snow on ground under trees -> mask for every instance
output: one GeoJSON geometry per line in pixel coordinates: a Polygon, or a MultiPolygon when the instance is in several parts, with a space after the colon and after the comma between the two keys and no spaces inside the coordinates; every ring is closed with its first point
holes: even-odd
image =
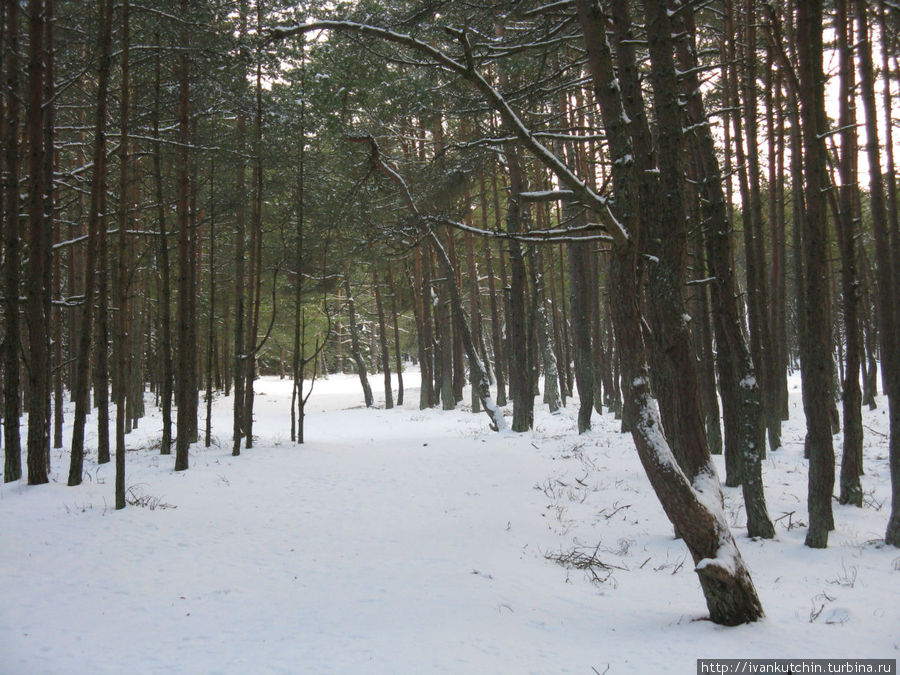
{"type": "MultiPolygon", "coordinates": [[[[174,473],[174,456],[161,457],[155,447],[162,425],[156,408],[128,438],[127,477],[131,500],[144,503],[113,511],[114,463],[97,467],[95,450],[87,457],[85,483],[67,488],[68,451],[53,451],[51,484],[31,488],[22,481],[0,486],[0,670],[4,675],[43,673],[266,673],[557,673],[694,672],[697,657],[897,658],[900,651],[900,550],[880,545],[890,509],[886,405],[863,413],[866,427],[864,509],[835,505],[836,528],[825,551],[804,548],[807,479],[798,381],[792,381],[791,420],[784,429],[784,447],[763,462],[769,513],[776,525],[776,540],[750,541],[746,535],[740,489],[726,489],[726,511],[768,616],[757,624],[726,628],[710,624],[691,558],[668,524],[643,472],[629,435],[619,434],[619,422],[604,414],[584,436],[576,435],[576,404],[554,417],[537,405],[534,433],[491,433],[483,413],[417,409],[416,372],[405,373],[407,406],[399,410],[364,409],[357,376],[333,376],[318,384],[309,404],[305,445],[293,445],[289,438],[290,381],[266,378],[256,382],[256,447],[231,457],[231,399],[215,400],[213,447],[192,446],[189,471],[174,473]]],[[[96,426],[92,417],[86,446],[92,447],[96,426]]]]}

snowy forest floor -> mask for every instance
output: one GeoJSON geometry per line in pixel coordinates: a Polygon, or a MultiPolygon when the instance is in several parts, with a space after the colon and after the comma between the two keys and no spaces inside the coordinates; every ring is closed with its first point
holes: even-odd
{"type": "MultiPolygon", "coordinates": [[[[231,457],[231,399],[215,400],[212,447],[192,446],[188,472],[174,472],[174,457],[159,456],[160,412],[154,407],[128,439],[127,486],[144,505],[113,511],[114,463],[97,466],[95,449],[88,455],[84,485],[67,488],[68,451],[53,451],[51,485],[28,488],[23,480],[0,486],[0,674],[45,673],[593,673],[694,673],[696,658],[898,658],[900,654],[900,550],[880,544],[890,509],[886,401],[865,412],[865,507],[835,506],[836,528],[825,551],[804,548],[807,475],[803,452],[804,419],[797,380],[792,380],[791,421],[784,428],[784,447],[764,460],[764,479],[776,540],[747,539],[740,489],[726,489],[726,510],[768,616],[759,623],[729,629],[710,623],[690,558],[669,524],[641,468],[631,440],[611,415],[595,416],[592,432],[577,436],[573,401],[556,417],[538,405],[534,432],[492,434],[482,413],[418,409],[418,373],[409,371],[404,408],[365,410],[357,377],[336,375],[318,383],[308,406],[305,445],[289,442],[290,381],[266,377],[256,383],[255,447],[231,457]]],[[[87,446],[95,448],[96,420],[90,418],[87,446]]]]}

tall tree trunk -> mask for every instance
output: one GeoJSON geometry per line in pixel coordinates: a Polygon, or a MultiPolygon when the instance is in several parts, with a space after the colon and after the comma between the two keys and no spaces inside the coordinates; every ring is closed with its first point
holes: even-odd
{"type": "Polygon", "coordinates": [[[5,0],[6,22],[5,79],[6,91],[3,136],[5,166],[4,195],[4,285],[5,311],[3,361],[4,366],[3,391],[4,444],[5,450],[4,483],[21,479],[20,398],[20,378],[19,355],[21,333],[19,303],[20,290],[19,267],[20,263],[19,188],[19,130],[18,41],[19,0],[5,0]]]}
{"type": "MultiPolygon", "coordinates": [[[[474,243],[474,236],[470,233],[466,233],[465,238],[468,268],[467,273],[469,284],[471,325],[473,333],[476,337],[476,347],[482,336],[482,330],[481,313],[479,299],[479,289],[477,265],[475,258],[474,243]]],[[[480,399],[477,393],[470,366],[471,401],[472,413],[480,413],[480,399]]],[[[466,224],[471,225],[472,212],[468,211],[466,215],[466,224]]],[[[468,194],[466,194],[466,203],[470,202],[468,194]]]]}
{"type": "Polygon", "coordinates": [[[491,323],[491,336],[493,353],[494,371],[497,394],[497,405],[501,407],[506,406],[506,384],[503,367],[504,359],[504,353],[499,303],[493,264],[490,241],[485,244],[485,261],[490,301],[491,323]]]}
{"type": "Polygon", "coordinates": [[[102,209],[106,184],[106,120],[108,89],[111,60],[110,56],[113,0],[100,0],[98,86],[95,119],[95,141],[93,157],[93,170],[88,218],[88,227],[85,271],[84,296],[76,359],[75,390],[73,394],[75,405],[68,486],[79,485],[82,481],[84,453],[84,431],[89,402],[88,391],[90,376],[90,359],[96,262],[99,230],[105,227],[102,209]]]}
{"type": "MultiPolygon", "coordinates": [[[[569,269],[570,312],[574,360],[574,375],[579,397],[578,432],[583,433],[590,430],[593,405],[593,381],[591,365],[590,317],[591,297],[592,293],[588,283],[586,258],[588,243],[573,242],[568,244],[567,256],[569,269]]],[[[572,212],[567,208],[563,213],[572,212]]]]}
{"type": "MultiPolygon", "coordinates": [[[[610,278],[618,298],[614,304],[613,319],[622,366],[622,380],[627,408],[633,421],[632,434],[642,463],[667,515],[683,538],[691,553],[713,622],[731,625],[758,620],[762,615],[762,607],[721,511],[707,506],[678,465],[662,432],[655,401],[650,395],[639,306],[637,265],[640,220],[638,196],[633,175],[634,163],[626,155],[633,157],[629,134],[623,127],[627,119],[613,69],[612,57],[605,33],[606,17],[599,5],[576,0],[578,16],[588,50],[589,65],[594,82],[595,95],[602,114],[615,170],[612,176],[617,197],[617,219],[628,234],[628,238],[618,236],[613,247],[610,278]]],[[[713,477],[712,485],[718,490],[718,484],[713,477]]]]}
{"type": "Polygon", "coordinates": [[[120,158],[119,209],[118,219],[116,293],[116,326],[114,338],[114,351],[116,364],[117,384],[114,390],[116,411],[115,434],[116,442],[115,455],[116,459],[115,508],[119,510],[125,507],[125,426],[126,410],[125,401],[127,382],[126,376],[128,343],[127,326],[127,286],[128,282],[126,236],[130,206],[128,202],[129,188],[129,139],[130,85],[129,79],[130,1],[124,0],[122,22],[122,60],[121,129],[119,150],[120,158]]]}
{"type": "Polygon", "coordinates": [[[841,279],[844,328],[846,344],[846,370],[843,383],[843,414],[844,438],[840,477],[840,503],[862,506],[862,490],[859,473],[862,457],[863,432],[861,412],[862,396],[859,377],[860,365],[859,281],[857,272],[856,229],[857,178],[856,169],[858,158],[855,105],[852,92],[855,88],[852,50],[853,34],[848,0],[838,0],[836,29],[840,62],[840,108],[839,125],[841,129],[840,187],[839,198],[838,239],[841,258],[841,279]]]}
{"type": "MultiPolygon", "coordinates": [[[[747,151],[746,156],[746,177],[748,184],[746,195],[749,200],[744,206],[744,235],[751,348],[755,369],[759,377],[763,403],[763,413],[768,435],[770,449],[775,450],[781,446],[781,413],[778,404],[773,351],[774,347],[767,308],[769,296],[765,265],[763,233],[762,198],[760,183],[761,170],[759,161],[758,140],[756,75],[757,69],[756,44],[756,3],[752,0],[745,0],[743,11],[746,24],[743,34],[744,55],[741,82],[741,92],[746,130],[747,151]]],[[[743,164],[741,142],[740,114],[733,114],[739,161],[743,164]]],[[[761,446],[760,453],[764,456],[765,448],[761,446]]]]}
{"type": "Polygon", "coordinates": [[[543,263],[538,252],[532,268],[532,287],[537,304],[536,326],[539,350],[544,373],[544,399],[551,413],[559,412],[561,405],[558,383],[558,374],[556,357],[551,340],[552,334],[552,324],[548,311],[545,284],[542,271],[543,263]]]}
{"type": "MultiPolygon", "coordinates": [[[[772,537],[775,531],[768,517],[764,498],[760,462],[760,449],[765,442],[759,387],[748,347],[744,338],[733,262],[732,229],[712,134],[705,112],[696,69],[697,61],[693,40],[685,39],[677,43],[681,69],[689,72],[685,84],[692,151],[696,155],[704,214],[709,223],[705,232],[705,245],[710,273],[714,279],[712,286],[713,325],[717,347],[717,360],[725,424],[726,485],[736,485],[728,481],[728,469],[734,465],[740,482],[748,515],[748,532],[753,536],[772,537]]],[[[687,12],[683,18],[687,35],[693,35],[693,15],[687,12]]]]}
{"type": "Polygon", "coordinates": [[[822,65],[822,0],[808,0],[797,5],[800,108],[804,146],[804,162],[806,217],[803,223],[807,344],[807,358],[803,366],[803,383],[810,453],[809,480],[809,528],[806,538],[806,545],[813,548],[827,547],[828,533],[834,527],[831,502],[834,483],[834,455],[829,412],[833,404],[832,387],[831,327],[829,319],[821,310],[828,304],[828,256],[827,219],[822,197],[828,183],[825,166],[824,135],[827,129],[824,106],[824,79],[822,65]]]}
{"type": "Polygon", "coordinates": [[[874,87],[874,73],[871,44],[869,38],[868,19],[869,9],[865,0],[856,0],[855,6],[858,23],[858,38],[861,93],[866,119],[867,153],[870,182],[870,195],[875,243],[878,316],[883,380],[888,398],[890,425],[889,447],[892,491],[892,509],[885,536],[886,543],[900,547],[900,357],[897,353],[898,327],[898,303],[896,288],[898,270],[894,267],[897,253],[895,246],[899,243],[891,240],[881,170],[874,87]]]}
{"type": "Polygon", "coordinates": [[[153,166],[157,221],[159,236],[158,264],[161,366],[161,402],[163,424],[160,449],[161,454],[166,455],[171,454],[172,432],[173,365],[172,352],[171,318],[171,291],[163,183],[162,178],[162,147],[159,128],[160,118],[161,75],[160,36],[157,32],[155,37],[154,68],[154,100],[152,117],[153,131],[153,166]]]}
{"type": "Polygon", "coordinates": [[[244,436],[244,424],[246,371],[245,322],[245,276],[244,272],[246,227],[246,169],[243,157],[246,144],[246,122],[244,108],[246,96],[247,52],[246,38],[247,30],[247,0],[241,0],[239,7],[239,60],[236,126],[237,138],[236,202],[235,209],[236,235],[234,257],[235,264],[234,291],[235,308],[233,370],[233,456],[240,455],[241,442],[244,436]]]}
{"type": "Polygon", "coordinates": [[[386,324],[379,279],[377,272],[377,267],[373,266],[372,270],[373,276],[373,291],[375,296],[379,326],[379,341],[380,347],[385,390],[385,409],[390,409],[394,407],[392,388],[389,350],[388,345],[386,324]]]}
{"type": "Polygon", "coordinates": [[[28,148],[28,160],[27,164],[29,191],[27,206],[29,225],[29,251],[25,282],[25,321],[28,334],[26,408],[28,414],[27,459],[29,485],[48,483],[48,471],[50,384],[49,375],[50,363],[49,326],[46,296],[49,292],[46,281],[50,260],[50,234],[46,217],[44,198],[50,186],[46,184],[45,154],[53,150],[44,146],[44,95],[45,91],[44,68],[45,9],[43,0],[29,0],[28,7],[29,30],[27,114],[25,131],[28,148]]]}
{"type": "MultiPolygon", "coordinates": [[[[58,310],[53,308],[52,298],[55,293],[54,281],[59,261],[59,255],[53,256],[53,245],[57,236],[58,228],[55,203],[58,197],[55,175],[59,160],[59,153],[55,148],[56,114],[55,49],[54,31],[55,25],[54,0],[44,0],[44,35],[42,96],[44,112],[42,130],[44,149],[43,166],[45,191],[42,196],[46,231],[43,238],[45,245],[45,262],[43,272],[43,294],[48,360],[52,365],[46,374],[46,423],[45,466],[48,474],[51,468],[50,443],[51,417],[51,389],[54,399],[53,409],[61,414],[61,382],[58,398],[55,385],[57,368],[56,343],[52,336],[57,330],[58,322],[54,320],[58,310]],[[50,349],[52,343],[54,353],[51,358],[50,349]]],[[[59,448],[62,445],[60,429],[59,448]]]]}
{"type": "MultiPolygon", "coordinates": [[[[196,351],[191,339],[191,318],[190,313],[191,297],[194,287],[191,268],[190,213],[189,205],[190,181],[189,177],[190,113],[190,68],[186,49],[189,43],[187,30],[183,28],[181,38],[183,48],[178,57],[179,96],[176,112],[179,142],[176,167],[176,214],[178,222],[178,302],[177,306],[178,366],[176,437],[176,452],[175,471],[188,469],[192,426],[190,421],[193,377],[191,377],[196,351]]],[[[188,0],[181,0],[182,15],[187,15],[189,7],[188,0]]]]}
{"type": "Polygon", "coordinates": [[[398,382],[397,406],[402,406],[404,399],[403,374],[402,368],[403,368],[401,348],[399,323],[398,318],[396,290],[391,267],[389,263],[387,270],[388,280],[388,288],[390,292],[395,354],[395,359],[398,382]]]}
{"type": "Polygon", "coordinates": [[[434,383],[437,358],[435,352],[435,346],[432,317],[434,309],[434,292],[432,288],[430,248],[428,244],[423,243],[420,249],[421,284],[422,316],[421,315],[424,352],[424,362],[422,366],[422,389],[420,407],[432,407],[436,405],[434,383]]]}
{"type": "Polygon", "coordinates": [[[215,238],[216,234],[215,229],[216,220],[214,191],[215,185],[215,166],[211,161],[210,172],[209,259],[209,305],[206,380],[206,416],[204,440],[205,447],[210,447],[211,443],[212,413],[213,385],[213,362],[214,346],[216,342],[216,295],[215,238]]]}

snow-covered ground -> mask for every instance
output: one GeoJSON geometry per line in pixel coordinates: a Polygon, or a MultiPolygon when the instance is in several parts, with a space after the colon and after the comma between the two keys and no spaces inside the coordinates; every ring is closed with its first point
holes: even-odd
{"type": "Polygon", "coordinates": [[[863,509],[835,505],[836,528],[825,551],[804,548],[807,474],[802,454],[803,416],[795,386],[784,448],[764,460],[767,497],[778,535],[771,541],[747,539],[739,489],[726,489],[726,509],[766,610],[764,622],[728,629],[705,621],[705,605],[686,548],[675,538],[638,462],[632,443],[610,414],[595,420],[593,432],[577,436],[574,405],[554,417],[539,405],[533,434],[491,433],[485,414],[418,409],[417,372],[407,372],[406,405],[399,410],[364,409],[356,376],[334,376],[318,384],[309,404],[305,445],[291,444],[289,434],[290,383],[273,377],[256,382],[256,447],[231,457],[231,399],[215,400],[213,447],[193,446],[188,472],[173,472],[174,457],[161,457],[155,447],[161,426],[156,408],[128,438],[127,485],[146,504],[113,511],[113,465],[97,466],[90,418],[85,484],[67,488],[68,452],[54,450],[51,484],[31,488],[22,481],[0,486],[0,673],[557,673],[694,672],[697,657],[897,658],[900,651],[900,550],[880,545],[890,508],[885,403],[863,415],[867,431],[863,509]],[[576,554],[597,562],[593,570],[566,569],[551,558],[576,554]]]}

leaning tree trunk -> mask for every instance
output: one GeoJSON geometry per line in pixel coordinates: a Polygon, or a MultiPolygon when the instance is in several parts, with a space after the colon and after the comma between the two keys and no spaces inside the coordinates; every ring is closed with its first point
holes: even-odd
{"type": "MultiPolygon", "coordinates": [[[[705,245],[709,267],[714,280],[711,290],[716,341],[726,433],[726,461],[735,458],[730,464],[738,466],[748,518],[748,532],[753,536],[773,537],[774,528],[768,516],[764,497],[760,461],[760,450],[765,442],[760,392],[749,350],[743,335],[733,263],[732,232],[714,142],[704,108],[696,67],[697,61],[693,42],[683,38],[677,44],[681,68],[688,73],[684,83],[687,102],[686,108],[692,132],[689,136],[691,150],[695,154],[704,213],[710,224],[705,233],[705,245]]],[[[693,18],[688,12],[684,17],[687,35],[693,34],[693,18]]]]}
{"type": "MultiPolygon", "coordinates": [[[[622,381],[626,410],[630,412],[632,433],[641,461],[667,515],[690,549],[713,622],[731,625],[758,620],[763,614],[760,602],[715,495],[702,495],[696,491],[674,457],[662,431],[655,400],[650,395],[639,305],[637,265],[640,220],[635,178],[629,175],[634,169],[628,130],[621,128],[626,119],[613,68],[612,57],[605,33],[606,19],[598,4],[588,5],[587,0],[576,0],[576,9],[588,49],[589,65],[594,79],[597,101],[603,115],[614,166],[621,167],[612,175],[620,212],[618,218],[629,237],[615,236],[609,277],[618,296],[613,306],[613,321],[622,369],[622,381]]],[[[714,492],[720,495],[717,480],[713,479],[714,492]]]]}

